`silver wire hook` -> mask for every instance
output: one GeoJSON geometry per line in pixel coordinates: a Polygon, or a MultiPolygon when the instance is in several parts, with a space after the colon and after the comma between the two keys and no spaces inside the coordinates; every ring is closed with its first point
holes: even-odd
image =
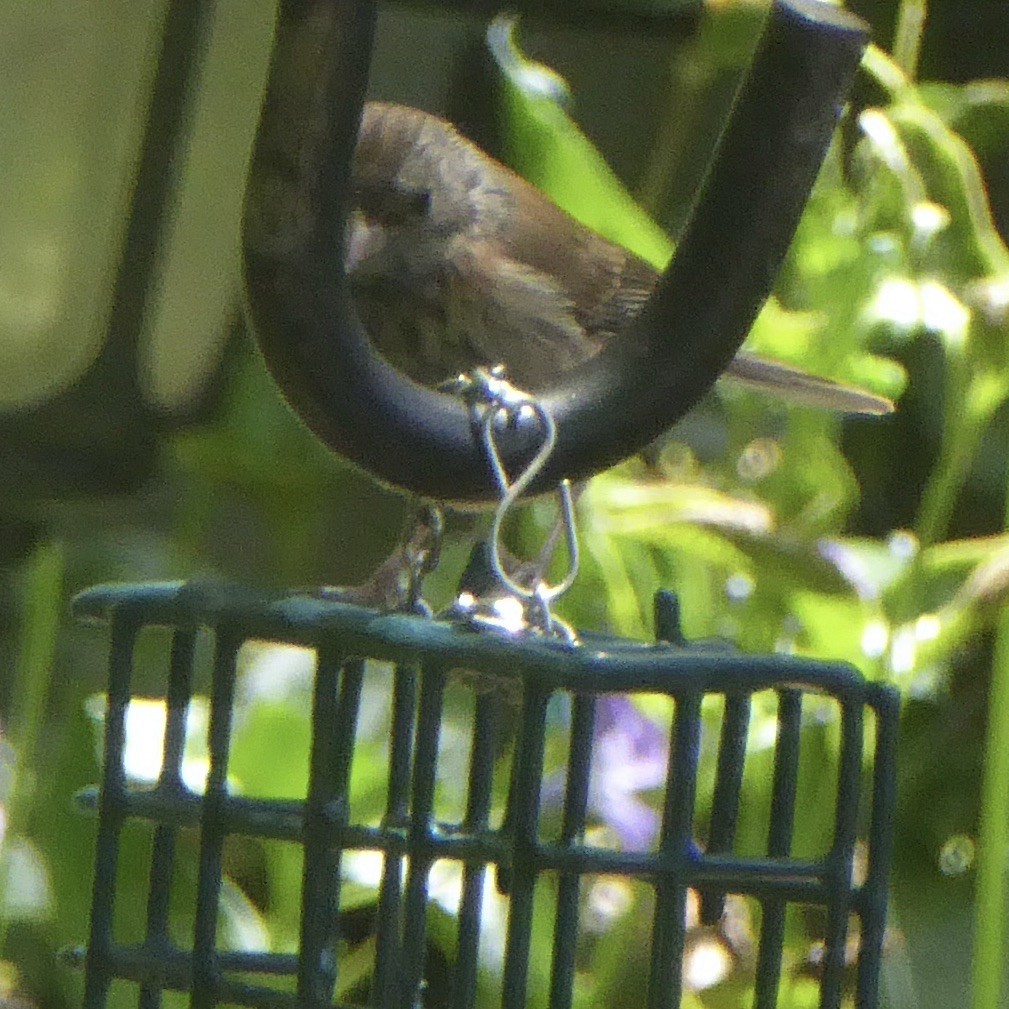
{"type": "Polygon", "coordinates": [[[552,602],[569,589],[577,576],[580,557],[570,480],[562,480],[558,487],[559,502],[569,559],[568,569],[563,579],[556,585],[549,585],[537,573],[531,586],[523,585],[509,574],[501,558],[502,530],[505,518],[546,464],[554,449],[557,438],[556,426],[550,412],[532,395],[517,388],[507,381],[502,367],[489,370],[480,368],[456,380],[455,388],[469,400],[473,408],[481,410],[480,422],[482,442],[501,495],[494,514],[489,539],[491,568],[499,581],[509,592],[535,608],[545,631],[553,634],[556,623],[550,611],[552,602]],[[524,411],[534,412],[543,434],[542,442],[530,462],[514,480],[510,480],[501,458],[495,433],[498,423],[506,424],[524,411]]]}

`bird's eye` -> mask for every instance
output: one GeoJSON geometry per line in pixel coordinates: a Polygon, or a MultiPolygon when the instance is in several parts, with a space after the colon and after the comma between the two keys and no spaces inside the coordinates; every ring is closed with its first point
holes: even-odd
{"type": "Polygon", "coordinates": [[[432,197],[430,190],[407,188],[394,183],[386,186],[355,186],[354,193],[355,205],[369,218],[384,225],[397,226],[427,215],[430,209],[432,197]]]}
{"type": "Polygon", "coordinates": [[[418,190],[398,188],[394,192],[396,209],[404,218],[426,216],[430,209],[432,197],[431,192],[425,189],[418,190]]]}

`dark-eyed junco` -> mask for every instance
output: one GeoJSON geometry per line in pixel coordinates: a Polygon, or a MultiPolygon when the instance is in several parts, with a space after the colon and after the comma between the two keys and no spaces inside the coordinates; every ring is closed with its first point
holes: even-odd
{"type": "MultiPolygon", "coordinates": [[[[435,385],[478,366],[505,365],[509,381],[532,393],[551,385],[566,370],[587,360],[611,340],[618,340],[650,296],[659,276],[654,266],[578,222],[530,184],[464,138],[451,124],[429,113],[396,104],[367,102],[353,165],[353,207],[348,228],[346,262],[358,314],[373,344],[391,363],[422,384],[435,385]]],[[[889,400],[741,351],[729,365],[725,375],[782,398],[844,412],[879,414],[893,409],[889,400]]]]}

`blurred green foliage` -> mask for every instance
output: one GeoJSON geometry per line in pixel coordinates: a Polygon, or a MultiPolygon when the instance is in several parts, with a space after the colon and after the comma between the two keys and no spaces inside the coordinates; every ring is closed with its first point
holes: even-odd
{"type": "MultiPolygon", "coordinates": [[[[767,402],[748,392],[721,389],[647,454],[596,478],[579,503],[584,568],[562,611],[574,625],[648,639],[653,591],[665,585],[679,592],[687,637],[723,636],[754,652],[785,651],[847,661],[905,691],[901,801],[886,1005],[928,1008],[962,1004],[972,968],[976,1007],[999,1005],[1006,833],[1009,828],[1009,645],[1004,609],[1009,553],[1003,505],[1007,469],[1004,404],[1009,392],[1009,252],[997,225],[1009,212],[988,168],[1009,163],[1009,81],[918,82],[922,2],[865,3],[861,12],[897,26],[894,45],[881,33],[865,60],[856,103],[836,138],[776,288],[749,338],[761,352],[901,399],[895,418],[851,420],[767,402]]],[[[392,544],[402,504],[320,448],[280,402],[247,340],[220,355],[236,307],[239,188],[268,48],[272,2],[219,3],[164,252],[135,374],[108,372],[93,380],[87,409],[54,418],[43,402],[86,383],[80,376],[98,352],[158,27],[158,5],[92,0],[74,5],[0,6],[6,37],[3,176],[9,198],[0,209],[0,426],[16,432],[0,455],[0,659],[11,674],[0,678],[0,791],[6,828],[0,872],[5,986],[53,1009],[77,1004],[80,978],[56,962],[57,949],[86,939],[93,824],[71,811],[71,796],[98,777],[94,695],[104,685],[101,637],[65,622],[65,599],[92,581],[215,575],[273,587],[356,581],[392,544]],[[129,482],[90,477],[64,446],[88,445],[127,388],[141,392],[148,458],[130,494],[94,494],[129,482]]],[[[663,226],[678,223],[708,150],[693,143],[749,55],[762,12],[757,3],[711,3],[690,37],[672,45],[659,122],[642,122],[638,176],[625,190],[578,126],[579,102],[553,70],[525,56],[516,35],[499,23],[490,48],[502,87],[496,110],[506,158],[578,217],[659,264],[673,250],[663,226]]],[[[248,653],[232,765],[235,787],[254,795],[299,796],[307,770],[304,724],[310,656],[248,653]]],[[[233,944],[288,950],[297,946],[300,855],[292,845],[237,843],[229,851],[230,883],[222,916],[233,944]]],[[[631,891],[588,955],[578,1005],[624,1005],[637,983],[643,896],[631,891]]],[[[388,684],[377,676],[354,767],[353,802],[379,816],[388,684]]],[[[118,906],[124,932],[142,921],[149,836],[137,827],[125,839],[118,906]]],[[[460,519],[430,592],[436,603],[448,600],[473,531],[460,519]]],[[[806,729],[811,767],[837,760],[829,711],[806,729]]],[[[139,694],[160,696],[164,641],[150,640],[141,652],[139,694]]],[[[747,983],[744,972],[689,996],[691,1005],[736,1006],[747,983]]],[[[530,552],[554,519],[550,504],[535,503],[512,534],[530,552]]],[[[746,808],[766,809],[770,775],[758,759],[747,765],[746,808]]],[[[823,826],[811,801],[797,824],[797,846],[817,850],[823,826]]],[[[790,923],[789,951],[801,966],[815,930],[802,920],[790,923]]],[[[785,1004],[811,1005],[812,985],[797,968],[785,1004]]],[[[365,863],[353,871],[354,901],[367,908],[372,878],[365,863]]],[[[180,880],[179,942],[192,912],[193,878],[180,880]]],[[[341,983],[353,991],[362,959],[350,950],[341,983]]],[[[157,741],[157,705],[134,737],[157,741]]],[[[179,860],[180,877],[194,872],[195,841],[179,860]]],[[[754,840],[764,825],[755,811],[740,832],[754,840]]],[[[200,779],[199,725],[193,724],[193,773],[200,779]]],[[[932,63],[943,39],[924,35],[932,63]]]]}

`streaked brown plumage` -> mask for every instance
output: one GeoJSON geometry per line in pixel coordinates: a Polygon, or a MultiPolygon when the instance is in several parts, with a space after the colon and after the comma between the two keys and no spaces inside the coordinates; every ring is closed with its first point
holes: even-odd
{"type": "MultiPolygon", "coordinates": [[[[450,124],[430,114],[399,105],[370,102],[365,107],[353,172],[355,208],[350,219],[347,265],[358,312],[372,342],[389,361],[422,384],[434,385],[478,365],[505,364],[511,382],[531,392],[550,386],[565,370],[585,361],[624,330],[649,297],[659,275],[650,264],[578,223],[535,188],[465,139],[450,124]]],[[[891,408],[888,400],[740,351],[725,374],[781,397],[843,411],[881,413],[891,408]]]]}

